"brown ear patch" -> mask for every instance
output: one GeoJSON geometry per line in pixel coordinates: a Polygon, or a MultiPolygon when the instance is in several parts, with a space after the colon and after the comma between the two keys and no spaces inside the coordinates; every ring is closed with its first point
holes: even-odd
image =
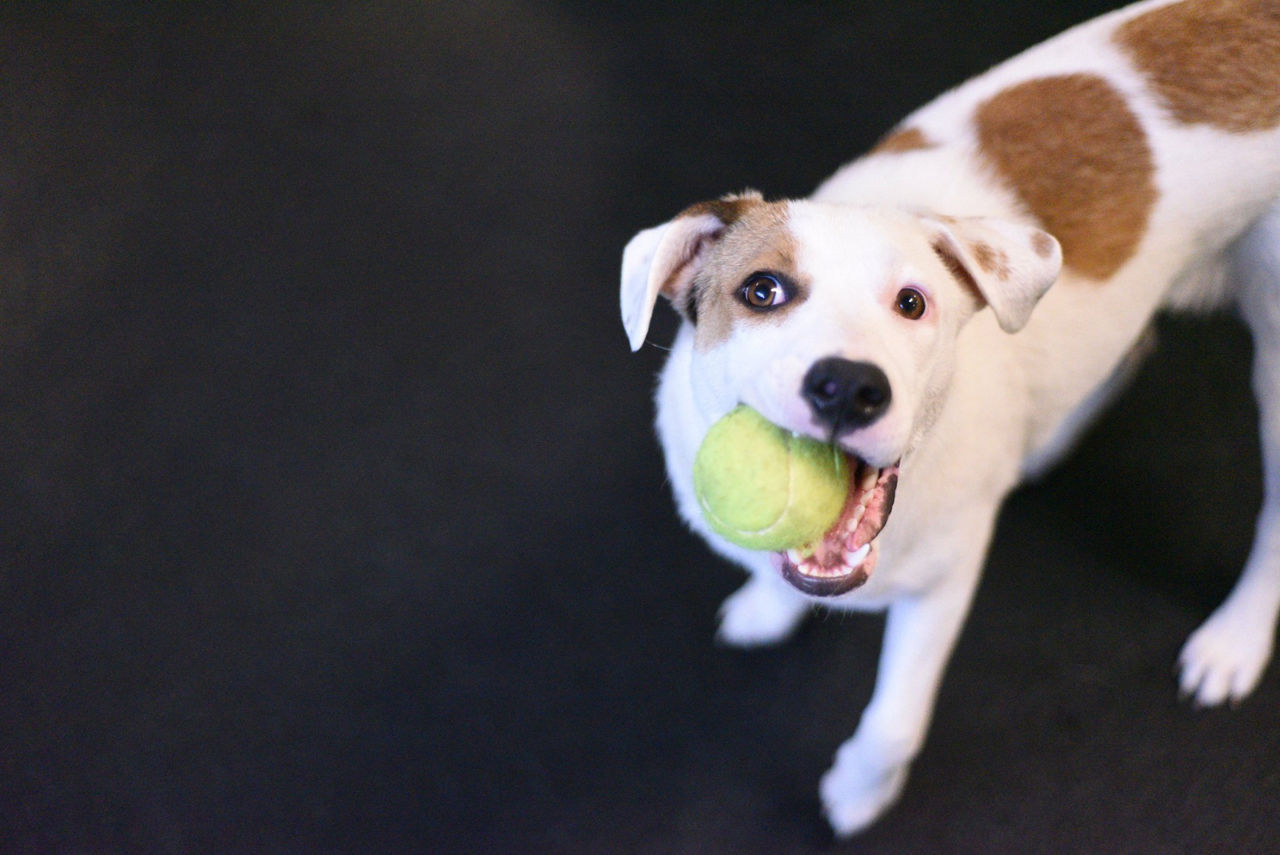
{"type": "Polygon", "coordinates": [[[804,300],[808,292],[808,283],[797,268],[795,239],[788,226],[789,209],[786,202],[759,204],[751,208],[725,232],[712,249],[705,264],[695,277],[690,298],[690,308],[697,318],[695,349],[705,352],[727,341],[739,324],[775,322],[804,300]],[[740,286],[750,274],[759,271],[770,271],[784,275],[802,286],[791,303],[773,312],[764,314],[753,313],[739,302],[736,295],[740,286]]]}
{"type": "Polygon", "coordinates": [[[932,241],[931,246],[935,254],[956,280],[974,297],[981,302],[986,302],[977,282],[963,262],[955,253],[949,243],[941,237],[937,237],[932,241]]]}
{"type": "Polygon", "coordinates": [[[1051,256],[1054,250],[1054,241],[1046,232],[1037,232],[1033,235],[1032,242],[1032,247],[1036,254],[1042,258],[1047,259],[1051,256]]]}
{"type": "Polygon", "coordinates": [[[974,117],[981,154],[1062,247],[1065,265],[1085,276],[1103,280],[1115,273],[1136,251],[1157,197],[1152,154],[1142,127],[1120,93],[1101,77],[1085,73],[1035,79],[1005,90],[980,105],[974,117]]]}
{"type": "Polygon", "coordinates": [[[883,138],[871,149],[870,154],[901,153],[932,148],[935,144],[928,139],[922,131],[917,128],[907,128],[894,131],[883,138]]]}
{"type": "Polygon", "coordinates": [[[1007,252],[997,249],[984,242],[979,241],[971,244],[971,250],[978,265],[984,272],[995,276],[1000,279],[1007,280],[1011,273],[1010,262],[1007,252]]]}
{"type": "Polygon", "coordinates": [[[1114,36],[1176,120],[1186,124],[1206,124],[1231,132],[1247,132],[1280,126],[1280,4],[1274,0],[1187,0],[1150,11],[1120,26],[1114,36]]]}

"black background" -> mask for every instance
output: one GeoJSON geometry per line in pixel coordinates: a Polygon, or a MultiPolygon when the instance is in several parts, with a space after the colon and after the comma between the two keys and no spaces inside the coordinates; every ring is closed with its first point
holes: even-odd
{"type": "Polygon", "coordinates": [[[616,310],[619,252],[630,235],[695,201],[752,185],[773,196],[802,195],[925,100],[987,66],[1113,4],[913,0],[805,3],[378,2],[338,4],[3,5],[0,40],[0,850],[16,852],[1151,852],[1264,852],[1280,846],[1280,679],[1271,668],[1257,694],[1235,711],[1196,711],[1177,700],[1173,664],[1183,639],[1225,594],[1248,550],[1259,493],[1246,337],[1234,320],[1162,321],[1160,354],[1067,466],[1008,502],[975,608],[943,687],[932,733],[900,805],[856,843],[834,844],[820,817],[816,780],[853,729],[872,685],[881,623],[876,617],[819,616],[780,649],[746,653],[713,645],[716,607],[742,580],[677,523],[651,428],[651,388],[675,323],[664,307],[644,351],[630,356],[616,310]]]}

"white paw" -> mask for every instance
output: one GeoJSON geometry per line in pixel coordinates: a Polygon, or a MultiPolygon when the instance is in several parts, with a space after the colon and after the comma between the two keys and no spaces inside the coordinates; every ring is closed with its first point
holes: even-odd
{"type": "Polygon", "coordinates": [[[907,779],[909,766],[905,764],[871,775],[855,764],[841,760],[838,755],[836,763],[821,779],[820,792],[826,816],[837,837],[848,837],[864,830],[896,802],[907,779]]]}
{"type": "Polygon", "coordinates": [[[740,647],[753,647],[781,642],[791,634],[808,612],[808,603],[801,595],[782,588],[777,584],[753,577],[748,583],[725,600],[720,610],[720,625],[717,637],[722,643],[740,647]]]}
{"type": "Polygon", "coordinates": [[[1216,611],[1203,625],[1192,634],[1182,649],[1179,660],[1181,692],[1199,706],[1215,706],[1229,700],[1233,703],[1240,701],[1250,694],[1256,686],[1271,656],[1274,630],[1270,620],[1240,613],[1244,610],[1229,610],[1225,606],[1216,611]]]}

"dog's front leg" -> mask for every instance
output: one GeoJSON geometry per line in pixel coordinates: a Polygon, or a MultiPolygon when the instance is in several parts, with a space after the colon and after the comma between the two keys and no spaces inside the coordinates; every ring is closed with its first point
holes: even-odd
{"type": "Polygon", "coordinates": [[[1259,408],[1264,500],[1258,520],[1254,544],[1241,577],[1227,599],[1189,639],[1180,654],[1181,690],[1201,705],[1212,706],[1226,701],[1239,702],[1253,691],[1271,657],[1280,609],[1280,308],[1280,205],[1275,205],[1237,245],[1234,274],[1240,279],[1240,313],[1254,335],[1253,387],[1259,408]]]}
{"type": "Polygon", "coordinates": [[[716,640],[729,646],[749,648],[779,643],[789,637],[810,610],[810,605],[806,598],[785,582],[771,566],[753,569],[749,581],[726,599],[720,610],[720,624],[716,640]]]}
{"type": "Polygon", "coordinates": [[[828,818],[837,835],[848,836],[868,826],[896,800],[908,775],[909,767],[924,742],[941,677],[968,611],[978,578],[982,554],[970,565],[927,592],[896,601],[889,609],[876,687],[855,735],[838,749],[834,764],[821,781],[821,795],[828,818]]]}

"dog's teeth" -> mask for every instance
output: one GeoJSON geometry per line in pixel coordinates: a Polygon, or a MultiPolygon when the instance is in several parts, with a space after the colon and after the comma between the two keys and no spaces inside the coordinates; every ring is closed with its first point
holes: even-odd
{"type": "Polygon", "coordinates": [[[793,565],[798,566],[801,564],[804,558],[799,549],[795,548],[791,548],[786,551],[787,558],[790,560],[793,565]]]}
{"type": "Polygon", "coordinates": [[[851,569],[859,566],[867,558],[872,544],[867,543],[857,550],[853,552],[846,552],[844,556],[845,564],[851,569]]]}
{"type": "Polygon", "coordinates": [[[860,490],[865,491],[871,490],[875,485],[878,479],[878,470],[868,465],[863,464],[862,469],[862,474],[858,485],[860,490]]]}

